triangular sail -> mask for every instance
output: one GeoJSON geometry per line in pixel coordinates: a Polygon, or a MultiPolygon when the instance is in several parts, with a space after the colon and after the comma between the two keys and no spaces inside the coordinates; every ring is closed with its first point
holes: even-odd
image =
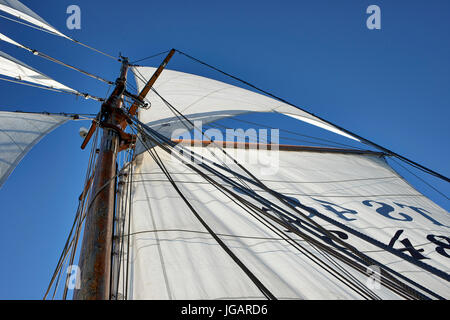
{"type": "MultiPolygon", "coordinates": [[[[205,124],[224,118],[251,112],[272,112],[281,113],[333,132],[351,139],[357,139],[312,115],[289,105],[257,93],[221,82],[191,74],[170,70],[165,70],[153,86],[161,96],[181,112],[190,121],[201,121],[205,124]]],[[[147,111],[141,111],[139,119],[169,138],[176,129],[186,129],[187,122],[177,118],[167,106],[154,92],[150,92],[147,98],[151,103],[152,107],[147,111]]],[[[141,91],[156,69],[152,67],[133,67],[139,91],[141,91]]]]}
{"type": "Polygon", "coordinates": [[[0,51],[0,73],[7,76],[18,80],[25,81],[37,84],[43,86],[55,89],[66,91],[72,93],[78,93],[77,91],[58,82],[29,66],[5,53],[0,51]]]}
{"type": "Polygon", "coordinates": [[[30,9],[17,0],[0,0],[0,10],[5,12],[15,17],[32,24],[50,32],[65,38],[69,38],[68,37],[53,27],[47,22],[42,18],[30,9]]]}
{"type": "Polygon", "coordinates": [[[10,38],[5,35],[1,33],[0,34],[0,40],[3,41],[7,42],[18,47],[25,49],[27,49],[26,47],[10,38]]]}
{"type": "MultiPolygon", "coordinates": [[[[245,159],[260,159],[254,163],[242,162],[248,170],[257,176],[269,187],[287,197],[295,207],[308,207],[314,210],[308,213],[311,219],[373,259],[408,279],[400,279],[410,285],[428,289],[438,296],[450,298],[450,283],[440,277],[449,275],[449,256],[442,248],[448,246],[450,219],[448,213],[415,190],[390,168],[380,154],[368,153],[316,151],[312,148],[304,151],[239,150],[245,159]]],[[[121,237],[117,238],[115,260],[117,280],[114,297],[132,299],[265,299],[260,290],[226,253],[192,213],[150,154],[146,152],[139,155],[132,170],[123,171],[119,202],[119,220],[125,223],[118,228],[121,237]]],[[[365,296],[353,287],[361,284],[380,298],[389,299],[403,298],[401,294],[372,282],[368,274],[357,272],[341,261],[320,251],[311,243],[282,227],[279,234],[259,217],[253,215],[174,157],[157,147],[155,150],[184,196],[211,228],[266,287],[279,299],[359,299],[365,296]],[[286,234],[305,249],[302,253],[279,235],[286,234]],[[312,252],[318,261],[312,260],[307,251],[312,252]],[[330,274],[328,267],[338,271],[330,274]]],[[[271,213],[275,217],[328,245],[330,241],[304,219],[285,206],[287,214],[271,213]]],[[[190,147],[193,151],[212,161],[223,158],[221,150],[211,145],[207,151],[198,147],[190,147]]],[[[246,194],[246,187],[231,189],[270,214],[269,205],[256,202],[246,194]]],[[[229,161],[227,169],[220,172],[231,180],[222,184],[232,188],[233,172],[239,172],[239,168],[229,161]]],[[[253,191],[269,201],[275,201],[271,195],[246,181],[253,191]]],[[[226,149],[237,159],[242,159],[231,149],[226,149]]]]}
{"type": "Polygon", "coordinates": [[[35,145],[46,135],[70,119],[69,117],[65,116],[27,113],[0,111],[0,188],[18,164],[31,148],[35,145]]]}

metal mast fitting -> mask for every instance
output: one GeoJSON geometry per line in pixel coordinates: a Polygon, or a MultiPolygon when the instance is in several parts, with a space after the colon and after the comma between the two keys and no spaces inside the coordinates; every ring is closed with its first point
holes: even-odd
{"type": "MultiPolygon", "coordinates": [[[[126,118],[122,108],[124,94],[126,90],[126,83],[128,68],[128,59],[123,58],[120,76],[116,81],[116,86],[108,99],[102,104],[101,111],[98,117],[98,124],[103,132],[93,180],[90,202],[87,210],[85,226],[79,262],[80,272],[80,288],[75,290],[73,298],[77,300],[110,300],[110,289],[111,259],[113,228],[116,175],[116,162],[118,152],[127,147],[127,144],[132,143],[133,137],[123,131],[120,125],[126,118]]],[[[94,125],[91,131],[95,131],[94,125]]]]}

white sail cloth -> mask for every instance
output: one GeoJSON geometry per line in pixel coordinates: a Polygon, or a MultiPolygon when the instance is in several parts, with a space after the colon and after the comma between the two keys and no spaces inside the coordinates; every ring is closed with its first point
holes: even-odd
{"type": "MultiPolygon", "coordinates": [[[[205,124],[224,118],[251,112],[275,112],[284,114],[330,131],[354,140],[359,140],[331,125],[306,112],[263,95],[218,81],[195,75],[166,69],[161,74],[153,86],[157,92],[187,118],[191,121],[201,121],[205,124]]],[[[186,129],[187,122],[179,120],[174,114],[152,90],[147,97],[151,104],[151,109],[140,111],[140,120],[159,132],[170,138],[173,132],[186,129]]],[[[135,75],[139,92],[157,69],[152,67],[133,67],[132,69],[135,75]]]]}
{"type": "Polygon", "coordinates": [[[29,23],[51,32],[61,37],[68,38],[68,37],[53,27],[47,22],[42,18],[30,9],[17,0],[0,0],[0,10],[29,23]]]}
{"type": "Polygon", "coordinates": [[[66,116],[39,114],[0,111],[0,188],[18,164],[31,148],[35,145],[46,135],[70,119],[66,116]]]}
{"type": "Polygon", "coordinates": [[[28,50],[28,48],[17,42],[12,39],[1,33],[0,34],[0,40],[3,41],[7,42],[18,47],[28,50]]]}
{"type": "MultiPolygon", "coordinates": [[[[447,274],[450,270],[450,257],[448,248],[450,244],[450,217],[448,213],[415,190],[390,168],[380,155],[327,152],[297,151],[274,151],[266,151],[272,165],[277,162],[277,171],[261,176],[261,163],[243,163],[246,168],[261,179],[266,185],[288,197],[295,203],[300,203],[331,219],[327,222],[317,214],[311,218],[361,251],[402,275],[446,298],[450,298],[450,284],[425,269],[387,251],[377,244],[382,243],[447,274]],[[338,226],[335,221],[368,237],[369,241],[338,226]]],[[[127,201],[131,198],[130,250],[127,257],[127,243],[115,252],[126,251],[115,262],[115,276],[120,261],[119,287],[112,292],[119,298],[128,292],[127,299],[264,299],[263,295],[251,280],[225,252],[196,218],[148,153],[139,154],[133,169],[132,182],[128,179],[119,194],[119,213],[123,220],[127,201]],[[127,191],[130,183],[132,192],[130,197],[127,191]]],[[[359,299],[361,296],[283,240],[268,227],[252,216],[193,171],[159,148],[155,148],[180,190],[199,214],[212,229],[261,282],[279,299],[359,299]]],[[[384,287],[376,287],[371,290],[384,299],[396,299],[400,297],[384,287]]],[[[210,151],[223,158],[220,148],[210,147],[207,153],[196,146],[191,149],[209,159],[215,160],[210,151]]],[[[336,263],[356,277],[363,284],[369,287],[367,276],[355,272],[340,262],[336,263]]],[[[292,233],[287,233],[309,250],[321,256],[310,244],[292,233]]],[[[256,187],[256,192],[270,200],[275,199],[256,187]]],[[[245,154],[256,153],[259,158],[261,150],[240,150],[245,154]]],[[[236,164],[228,163],[230,168],[239,172],[236,164]]],[[[118,232],[127,239],[126,224],[123,232],[118,232]]],[[[221,171],[227,176],[232,176],[229,172],[221,171]]],[[[299,230],[307,230],[299,226],[299,230]]]]}
{"type": "Polygon", "coordinates": [[[60,82],[54,80],[42,73],[29,66],[5,53],[0,51],[0,73],[7,76],[18,80],[25,81],[33,83],[47,87],[65,91],[73,93],[78,93],[77,91],[60,83],[60,82]]]}

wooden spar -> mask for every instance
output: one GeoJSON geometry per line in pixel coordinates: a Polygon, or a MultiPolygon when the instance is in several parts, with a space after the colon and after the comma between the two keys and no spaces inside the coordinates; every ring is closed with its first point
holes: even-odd
{"type": "Polygon", "coordinates": [[[246,142],[228,141],[221,141],[199,140],[194,140],[172,139],[171,141],[175,143],[185,145],[199,147],[207,147],[210,145],[216,146],[220,146],[224,148],[237,149],[254,149],[288,151],[303,151],[316,152],[339,153],[364,154],[379,156],[387,155],[385,153],[365,150],[338,148],[327,147],[305,146],[295,145],[277,144],[255,143],[246,142]]]}
{"type": "Polygon", "coordinates": [[[102,104],[99,127],[102,127],[103,132],[93,180],[91,198],[87,211],[81,252],[79,260],[80,280],[80,289],[75,289],[73,299],[78,300],[110,300],[110,284],[114,207],[116,176],[116,161],[120,146],[121,138],[124,134],[121,130],[120,125],[125,116],[121,110],[126,83],[128,68],[128,60],[123,58],[120,76],[116,82],[116,86],[108,99],[102,104]]]}
{"type": "MultiPolygon", "coordinates": [[[[172,48],[159,67],[157,69],[139,94],[138,98],[142,100],[146,97],[148,93],[158,78],[161,73],[164,69],[174,54],[176,50],[172,48]]],[[[129,114],[134,116],[136,113],[138,107],[138,103],[134,102],[130,108],[129,110],[129,114]]],[[[127,123],[124,121],[121,125],[124,130],[127,125],[127,123]]]]}

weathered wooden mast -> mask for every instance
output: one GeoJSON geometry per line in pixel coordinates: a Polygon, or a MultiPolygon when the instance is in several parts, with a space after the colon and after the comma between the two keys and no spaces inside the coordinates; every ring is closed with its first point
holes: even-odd
{"type": "Polygon", "coordinates": [[[109,300],[111,292],[111,262],[115,196],[117,154],[135,142],[135,137],[124,132],[127,125],[127,115],[122,107],[124,94],[134,100],[127,113],[134,116],[153,85],[175,52],[174,48],[172,49],[137,97],[126,91],[127,72],[129,67],[128,59],[122,57],[122,64],[120,76],[116,81],[116,86],[108,99],[102,105],[100,115],[93,123],[81,147],[84,149],[98,126],[103,130],[101,142],[92,184],[90,202],[87,208],[85,226],[79,262],[80,278],[80,288],[74,291],[73,300],[109,300]]]}
{"type": "Polygon", "coordinates": [[[126,90],[126,83],[128,68],[128,60],[123,57],[120,75],[116,82],[115,88],[107,100],[102,105],[98,120],[103,132],[91,191],[91,199],[87,209],[84,233],[79,262],[80,274],[79,273],[81,287],[75,290],[73,298],[77,300],[105,300],[110,299],[110,287],[111,257],[113,228],[116,175],[116,159],[124,134],[120,125],[125,117],[122,107],[124,94],[126,90]]]}

